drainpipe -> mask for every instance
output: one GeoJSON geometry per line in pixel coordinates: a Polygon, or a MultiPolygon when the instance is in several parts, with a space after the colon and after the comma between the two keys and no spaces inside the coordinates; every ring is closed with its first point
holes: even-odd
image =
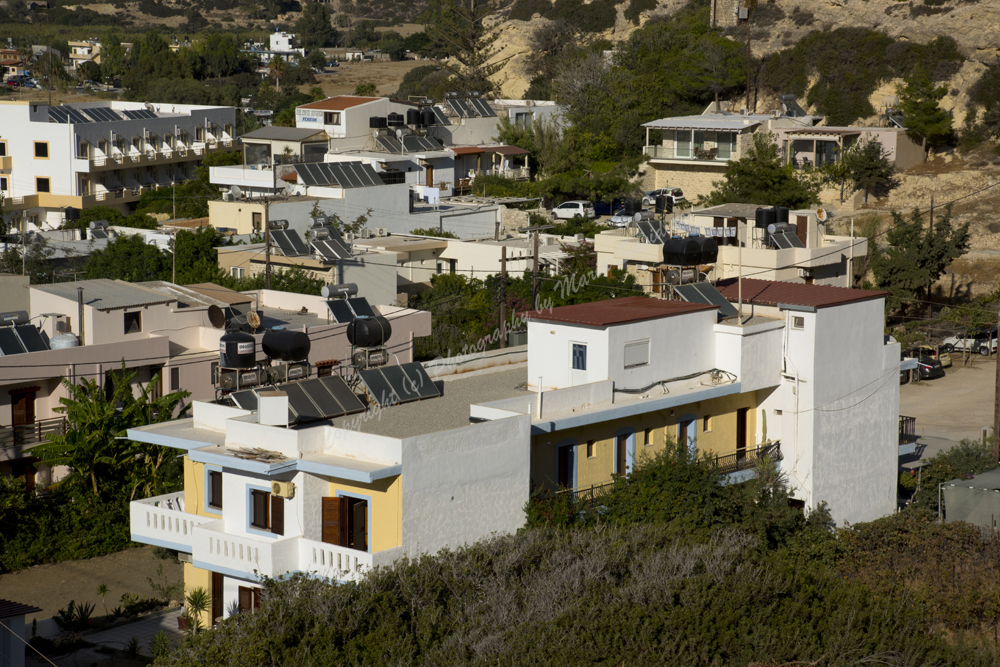
{"type": "Polygon", "coordinates": [[[543,379],[542,376],[539,376],[538,390],[537,395],[537,409],[536,407],[537,414],[537,418],[541,420],[542,408],[542,383],[543,379]]]}
{"type": "Polygon", "coordinates": [[[84,344],[84,307],[83,294],[84,290],[82,287],[78,287],[78,316],[79,320],[78,324],[79,336],[79,342],[82,347],[84,344]]]}

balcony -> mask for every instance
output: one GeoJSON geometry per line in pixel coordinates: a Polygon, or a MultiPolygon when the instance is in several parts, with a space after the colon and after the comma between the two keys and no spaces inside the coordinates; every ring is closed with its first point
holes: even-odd
{"type": "Polygon", "coordinates": [[[25,455],[25,450],[36,444],[46,442],[49,435],[65,435],[65,417],[58,417],[49,419],[39,420],[31,424],[12,426],[0,426],[0,460],[11,460],[19,458],[25,455]]]}
{"type": "Polygon", "coordinates": [[[194,541],[194,528],[214,520],[214,519],[185,512],[183,508],[183,491],[130,502],[131,540],[138,542],[162,546],[191,554],[194,541]]]}
{"type": "Polygon", "coordinates": [[[644,153],[652,160],[658,160],[683,162],[716,163],[726,164],[730,159],[738,159],[734,151],[723,152],[721,155],[718,147],[707,148],[694,147],[685,151],[677,151],[674,146],[644,146],[644,153]]]}
{"type": "Polygon", "coordinates": [[[918,437],[915,426],[916,418],[899,415],[899,422],[898,455],[902,456],[915,453],[918,437]]]}
{"type": "Polygon", "coordinates": [[[0,159],[0,170],[6,171],[10,171],[12,168],[12,163],[13,159],[12,156],[2,156],[0,159]]]}

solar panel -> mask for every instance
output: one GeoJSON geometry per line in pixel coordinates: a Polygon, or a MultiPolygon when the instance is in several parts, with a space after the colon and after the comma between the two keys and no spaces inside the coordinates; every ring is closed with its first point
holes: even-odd
{"type": "Polygon", "coordinates": [[[389,137],[378,137],[376,140],[381,147],[388,152],[393,153],[402,153],[402,146],[395,138],[389,137]]]}
{"type": "Polygon", "coordinates": [[[779,249],[788,249],[793,247],[788,235],[781,233],[783,234],[772,234],[771,239],[775,246],[779,249]]]}
{"type": "Polygon", "coordinates": [[[377,315],[372,308],[365,297],[357,297],[347,299],[347,302],[351,309],[357,317],[374,317],[377,315]]]}
{"type": "Polygon", "coordinates": [[[287,238],[288,238],[298,255],[306,255],[310,254],[309,246],[303,241],[296,230],[290,229],[284,231],[287,238]]]}
{"type": "Polygon", "coordinates": [[[660,222],[653,220],[641,220],[635,224],[639,231],[648,243],[657,244],[664,244],[668,236],[666,230],[660,222]]]}
{"type": "Polygon", "coordinates": [[[470,98],[467,102],[483,117],[495,117],[498,115],[486,101],[479,98],[470,98]]]}
{"type": "Polygon", "coordinates": [[[69,122],[79,124],[83,124],[93,122],[85,116],[75,109],[70,107],[66,107],[65,109],[69,118],[69,122]]]}
{"type": "Polygon", "coordinates": [[[348,187],[352,188],[361,186],[360,182],[353,175],[350,169],[345,169],[344,165],[335,163],[331,165],[332,173],[337,182],[341,184],[341,186],[346,188],[348,187]]]}
{"type": "Polygon", "coordinates": [[[420,362],[412,362],[399,366],[412,382],[420,399],[438,397],[441,395],[438,389],[420,362]]]}
{"type": "Polygon", "coordinates": [[[106,231],[98,229],[91,230],[92,239],[97,240],[108,239],[109,237],[106,231]]]}
{"type": "Polygon", "coordinates": [[[11,327],[0,328],[0,352],[4,357],[27,352],[11,327]]]}
{"type": "Polygon", "coordinates": [[[473,117],[476,115],[466,103],[466,101],[457,99],[449,99],[448,102],[457,115],[464,118],[473,117]]]}
{"type": "Polygon", "coordinates": [[[432,109],[434,113],[435,120],[435,124],[440,125],[450,125],[450,122],[447,117],[438,107],[434,106],[432,109]]]}
{"type": "Polygon", "coordinates": [[[286,384],[277,385],[277,389],[286,393],[289,407],[298,421],[313,421],[326,418],[321,408],[316,405],[302,387],[300,383],[284,383],[286,384]]]}
{"type": "Polygon", "coordinates": [[[685,285],[675,286],[673,290],[685,301],[691,303],[699,303],[717,306],[723,319],[738,316],[738,310],[709,283],[693,283],[685,285]]]}
{"type": "Polygon", "coordinates": [[[381,407],[401,403],[400,399],[395,393],[391,385],[386,379],[379,369],[370,369],[358,372],[358,374],[365,387],[369,398],[381,407]]]}
{"type": "Polygon", "coordinates": [[[298,256],[301,254],[308,254],[308,250],[306,253],[300,253],[293,242],[289,237],[289,232],[295,230],[270,230],[270,236],[285,257],[291,257],[298,256]]]}
{"type": "Polygon", "coordinates": [[[400,366],[385,366],[380,369],[387,381],[393,389],[395,394],[399,397],[401,404],[421,399],[415,383],[404,372],[400,366]]]}
{"type": "Polygon", "coordinates": [[[354,314],[344,299],[334,299],[326,302],[336,323],[341,324],[346,324],[356,319],[354,314]]]}
{"type": "Polygon", "coordinates": [[[341,377],[337,376],[328,376],[318,380],[323,388],[327,390],[337,401],[341,406],[345,414],[365,411],[366,407],[359,397],[355,394],[341,377]]]}
{"type": "Polygon", "coordinates": [[[83,110],[88,117],[98,122],[115,122],[120,121],[123,119],[109,108],[101,107],[96,107],[92,108],[88,108],[83,110]]]}
{"type": "Polygon", "coordinates": [[[228,396],[239,408],[246,410],[256,411],[258,407],[258,397],[252,390],[236,391],[228,396]]]}
{"type": "Polygon", "coordinates": [[[129,119],[135,120],[157,118],[157,116],[153,111],[146,109],[135,109],[133,110],[123,110],[122,113],[129,119]]]}
{"type": "Polygon", "coordinates": [[[65,109],[58,107],[48,107],[48,113],[50,121],[54,121],[60,123],[69,123],[69,116],[65,109]]]}
{"type": "Polygon", "coordinates": [[[429,151],[438,150],[442,147],[438,145],[432,140],[426,137],[416,136],[407,136],[403,138],[403,146],[408,151],[429,151]]]}
{"type": "Polygon", "coordinates": [[[344,246],[334,239],[315,240],[311,243],[318,253],[322,256],[324,260],[331,261],[342,259],[347,259],[352,257],[350,251],[344,246]]]}
{"type": "Polygon", "coordinates": [[[805,248],[805,246],[802,241],[796,233],[792,233],[786,232],[786,236],[788,240],[792,247],[805,248]]]}
{"type": "Polygon", "coordinates": [[[20,326],[15,328],[15,332],[23,345],[28,352],[44,351],[50,349],[48,345],[41,335],[36,327],[32,325],[20,326]]]}
{"type": "Polygon", "coordinates": [[[300,164],[295,166],[295,169],[302,181],[307,187],[331,185],[330,175],[328,171],[323,169],[323,164],[300,164]]]}
{"type": "Polygon", "coordinates": [[[318,408],[324,417],[328,418],[345,414],[344,410],[340,404],[331,393],[324,388],[319,379],[311,379],[297,383],[297,387],[307,394],[318,408]]]}

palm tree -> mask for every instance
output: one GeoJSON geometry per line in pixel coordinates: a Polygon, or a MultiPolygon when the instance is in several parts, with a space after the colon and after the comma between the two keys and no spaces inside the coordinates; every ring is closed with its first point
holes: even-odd
{"type": "Polygon", "coordinates": [[[270,75],[274,77],[276,84],[276,89],[279,94],[280,92],[280,79],[287,69],[287,62],[280,57],[274,56],[269,63],[269,69],[270,75]]]}

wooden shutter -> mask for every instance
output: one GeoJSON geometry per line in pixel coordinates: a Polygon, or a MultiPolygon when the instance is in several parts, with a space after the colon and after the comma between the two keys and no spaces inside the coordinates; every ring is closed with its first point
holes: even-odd
{"type": "Polygon", "coordinates": [[[260,605],[260,589],[255,587],[252,591],[252,599],[253,609],[255,610],[259,609],[260,605]]]}
{"type": "Polygon", "coordinates": [[[262,491],[252,490],[253,506],[253,519],[252,524],[258,528],[269,528],[268,513],[269,498],[270,494],[262,491]]]}
{"type": "Polygon", "coordinates": [[[212,572],[211,584],[212,606],[212,623],[224,615],[224,583],[223,574],[216,572],[212,572]]]}
{"type": "Polygon", "coordinates": [[[215,508],[221,509],[223,506],[222,479],[222,473],[217,471],[210,471],[209,475],[211,487],[210,490],[210,500],[209,505],[215,508]]]}
{"type": "Polygon", "coordinates": [[[249,588],[240,586],[238,593],[238,604],[240,613],[244,613],[249,611],[252,609],[253,599],[253,590],[249,588]]]}
{"type": "Polygon", "coordinates": [[[284,499],[280,497],[271,495],[271,507],[270,526],[272,534],[280,535],[284,535],[284,499]]]}
{"type": "Polygon", "coordinates": [[[368,547],[367,542],[367,511],[368,513],[367,501],[363,500],[359,500],[354,503],[353,510],[353,548],[363,551],[367,551],[368,547]]]}
{"type": "Polygon", "coordinates": [[[342,546],[342,522],[342,502],[342,498],[330,497],[324,497],[322,500],[322,542],[342,546]]]}

